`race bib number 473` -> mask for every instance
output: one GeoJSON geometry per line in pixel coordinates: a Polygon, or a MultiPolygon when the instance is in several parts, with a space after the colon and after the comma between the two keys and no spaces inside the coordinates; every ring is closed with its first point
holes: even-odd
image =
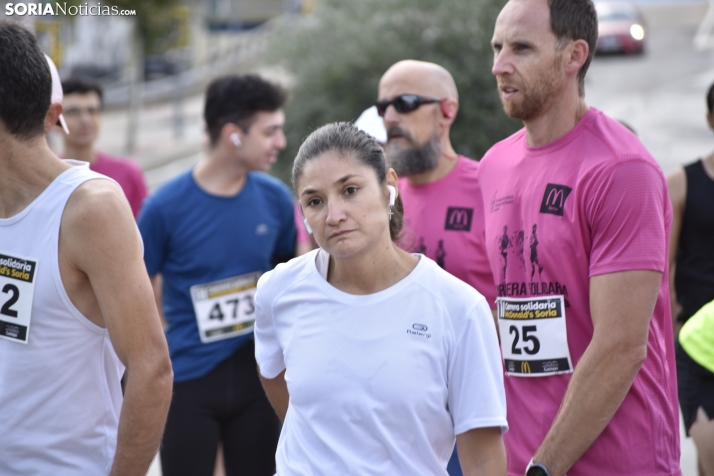
{"type": "Polygon", "coordinates": [[[568,346],[564,302],[563,296],[549,296],[536,298],[497,298],[498,319],[503,357],[507,375],[525,377],[540,377],[572,372],[573,368],[568,346]]]}
{"type": "Polygon", "coordinates": [[[249,333],[253,330],[255,318],[254,298],[258,279],[261,273],[255,272],[210,283],[191,286],[190,290],[201,341],[207,343],[249,333]]]}
{"type": "Polygon", "coordinates": [[[38,260],[0,254],[0,338],[20,343],[27,344],[28,340],[35,283],[36,281],[38,260]]]}

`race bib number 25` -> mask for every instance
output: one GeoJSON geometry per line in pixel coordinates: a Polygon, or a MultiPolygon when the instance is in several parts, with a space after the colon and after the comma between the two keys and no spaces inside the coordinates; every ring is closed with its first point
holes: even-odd
{"type": "Polygon", "coordinates": [[[540,298],[497,298],[498,319],[503,357],[507,375],[526,377],[539,377],[572,372],[573,368],[568,346],[564,302],[563,296],[549,296],[540,298]]]}
{"type": "Polygon", "coordinates": [[[0,338],[27,345],[28,340],[35,283],[37,274],[38,260],[0,254],[0,338]]]}
{"type": "Polygon", "coordinates": [[[255,320],[255,313],[254,298],[258,279],[261,273],[255,272],[210,283],[191,286],[190,290],[200,338],[203,344],[241,335],[252,332],[255,320]]]}

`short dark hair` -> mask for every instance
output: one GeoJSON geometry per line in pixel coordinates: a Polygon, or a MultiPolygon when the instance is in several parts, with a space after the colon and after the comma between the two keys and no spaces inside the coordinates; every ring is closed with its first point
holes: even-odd
{"type": "Polygon", "coordinates": [[[709,87],[706,98],[708,112],[711,114],[714,113],[714,83],[709,87]]]}
{"type": "MultiPolygon", "coordinates": [[[[308,161],[331,151],[335,151],[346,157],[351,157],[355,158],[365,165],[373,169],[380,184],[386,183],[387,163],[383,149],[372,136],[359,129],[349,122],[340,122],[324,125],[308,136],[300,147],[294,162],[292,173],[292,181],[293,187],[297,193],[297,183],[301,176],[308,161]]],[[[396,199],[389,225],[390,237],[395,242],[399,240],[403,224],[404,209],[400,194],[396,199]]]]}
{"type": "Polygon", "coordinates": [[[589,47],[588,57],[578,73],[580,95],[584,97],[584,78],[595,53],[598,35],[598,23],[596,10],[592,0],[549,0],[551,28],[559,42],[563,44],[568,41],[585,40],[589,47]]]}
{"type": "Polygon", "coordinates": [[[207,89],[204,116],[211,144],[215,145],[218,141],[222,128],[229,123],[235,124],[247,133],[257,112],[274,112],[284,107],[287,100],[287,91],[280,86],[267,81],[255,74],[229,75],[218,78],[212,81],[207,89]]]}
{"type": "Polygon", "coordinates": [[[96,82],[86,78],[78,76],[73,76],[61,82],[64,96],[77,93],[78,94],[86,94],[92,92],[96,93],[100,99],[100,103],[103,104],[103,88],[96,82]]]}
{"type": "Polygon", "coordinates": [[[19,138],[27,140],[44,133],[44,120],[51,102],[52,79],[46,57],[42,52],[34,35],[20,24],[6,20],[0,20],[0,119],[9,133],[19,138]]]}

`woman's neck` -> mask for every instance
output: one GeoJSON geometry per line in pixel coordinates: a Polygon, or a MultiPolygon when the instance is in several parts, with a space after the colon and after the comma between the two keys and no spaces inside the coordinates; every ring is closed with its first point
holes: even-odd
{"type": "Polygon", "coordinates": [[[338,289],[349,294],[360,295],[372,294],[389,288],[409,275],[418,263],[419,259],[403,250],[390,240],[385,243],[379,243],[370,250],[348,258],[340,258],[330,257],[327,281],[338,289]]]}

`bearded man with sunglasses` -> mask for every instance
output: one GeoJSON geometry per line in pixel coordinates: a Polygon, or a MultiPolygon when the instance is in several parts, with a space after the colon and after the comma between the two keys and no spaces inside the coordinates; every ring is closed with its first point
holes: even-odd
{"type": "MultiPolygon", "coordinates": [[[[495,306],[496,290],[486,251],[482,197],[478,181],[479,163],[457,154],[451,144],[449,134],[459,108],[457,88],[451,74],[440,65],[406,59],[391,66],[379,81],[379,100],[375,104],[387,131],[386,155],[391,165],[400,177],[399,186],[404,206],[404,230],[400,246],[409,251],[421,253],[438,262],[446,271],[472,286],[484,296],[492,310],[495,306]]],[[[449,472],[453,475],[461,474],[456,459],[449,462],[449,472]]]]}

